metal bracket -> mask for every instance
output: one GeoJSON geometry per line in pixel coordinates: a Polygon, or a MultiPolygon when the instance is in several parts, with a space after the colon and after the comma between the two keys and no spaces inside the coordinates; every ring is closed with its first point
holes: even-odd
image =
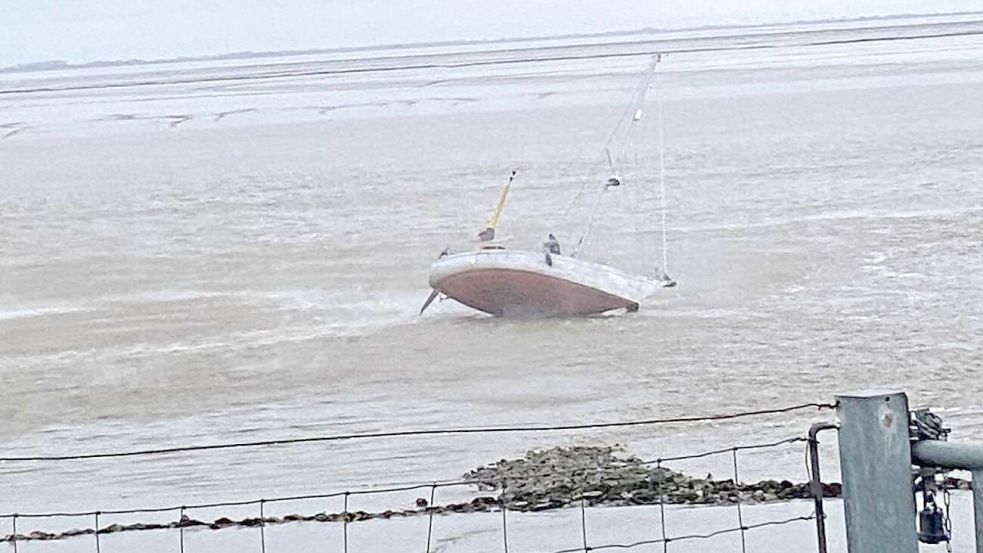
{"type": "MultiPolygon", "coordinates": [[[[951,516],[949,502],[949,492],[944,483],[940,487],[937,481],[937,476],[945,472],[939,467],[918,462],[913,458],[912,462],[914,466],[912,472],[913,493],[917,497],[920,493],[922,497],[922,509],[918,514],[918,540],[923,543],[930,544],[946,543],[947,549],[951,552],[951,516]],[[941,492],[945,508],[940,508],[936,498],[941,492]]],[[[927,409],[911,410],[909,421],[909,439],[914,444],[925,441],[947,441],[950,429],[945,427],[942,418],[927,409]]]]}
{"type": "Polygon", "coordinates": [[[934,414],[928,409],[920,409],[911,411],[909,430],[910,438],[912,442],[923,440],[939,440],[946,441],[951,429],[945,427],[942,418],[934,414]]]}

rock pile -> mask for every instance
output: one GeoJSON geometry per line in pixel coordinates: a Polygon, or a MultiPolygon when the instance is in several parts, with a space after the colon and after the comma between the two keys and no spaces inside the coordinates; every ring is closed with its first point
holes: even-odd
{"type": "MultiPolygon", "coordinates": [[[[661,501],[668,504],[725,504],[738,502],[768,502],[812,497],[808,483],[768,480],[755,483],[736,483],[731,479],[696,478],[643,461],[633,456],[621,457],[613,447],[557,447],[551,449],[528,452],[522,459],[502,460],[492,465],[477,468],[464,475],[464,479],[474,483],[482,490],[497,490],[501,501],[511,510],[536,511],[561,507],[583,500],[588,504],[637,505],[657,504],[661,501]]],[[[840,497],[840,484],[823,484],[824,497],[840,497]]]]}

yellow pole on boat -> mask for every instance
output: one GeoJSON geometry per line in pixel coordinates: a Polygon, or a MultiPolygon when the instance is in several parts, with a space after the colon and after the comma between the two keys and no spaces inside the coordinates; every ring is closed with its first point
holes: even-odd
{"type": "Polygon", "coordinates": [[[516,170],[513,170],[508,182],[503,189],[498,202],[496,209],[485,230],[481,231],[478,236],[481,241],[489,241],[494,239],[495,231],[499,220],[504,208],[511,185],[516,174],[516,170]]]}
{"type": "Polygon", "coordinates": [[[488,226],[493,229],[497,227],[498,222],[504,207],[510,188],[512,182],[517,171],[513,171],[508,182],[502,191],[494,214],[490,221],[488,226]]]}

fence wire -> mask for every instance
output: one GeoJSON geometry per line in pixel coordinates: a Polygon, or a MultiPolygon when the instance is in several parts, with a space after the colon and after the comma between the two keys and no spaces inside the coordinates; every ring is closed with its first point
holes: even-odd
{"type": "MultiPolygon", "coordinates": [[[[473,473],[461,479],[376,486],[363,485],[360,489],[254,499],[139,508],[5,514],[0,519],[10,520],[13,533],[0,539],[11,544],[15,553],[19,542],[58,540],[87,535],[93,536],[95,553],[101,553],[101,536],[128,531],[178,529],[180,552],[185,551],[185,528],[258,527],[259,551],[267,552],[266,525],[301,521],[342,522],[342,550],[349,552],[349,526],[351,522],[394,516],[424,515],[428,516],[426,552],[432,552],[435,538],[434,515],[466,511],[454,510],[455,505],[436,506],[434,502],[438,488],[490,485],[501,492],[499,498],[475,498],[470,505],[479,500],[496,501],[479,505],[482,511],[498,509],[501,513],[503,550],[508,553],[511,547],[508,511],[512,508],[505,497],[510,485],[528,479],[561,475],[589,477],[610,471],[610,467],[597,466],[556,469],[514,477],[506,475],[495,477],[473,473]],[[423,508],[377,514],[349,511],[351,496],[392,494],[429,488],[430,501],[423,508]],[[289,515],[279,518],[266,516],[267,504],[343,498],[342,512],[330,515],[322,512],[311,516],[289,515]],[[53,533],[36,530],[25,535],[19,533],[18,520],[48,518],[89,518],[93,523],[91,527],[53,533]],[[257,506],[259,517],[236,521],[222,517],[211,523],[191,519],[188,514],[197,510],[257,506]],[[178,517],[176,522],[101,526],[99,518],[109,515],[131,515],[175,513],[178,517]]],[[[579,499],[581,548],[557,550],[551,553],[567,553],[605,549],[629,549],[646,545],[662,545],[664,552],[668,552],[670,543],[689,540],[707,539],[723,534],[741,532],[742,553],[747,551],[745,535],[749,530],[813,519],[816,514],[748,525],[744,523],[742,504],[738,456],[741,451],[771,448],[807,441],[805,437],[795,436],[780,440],[643,460],[634,459],[635,466],[655,466],[657,470],[654,480],[660,524],[660,537],[629,543],[590,544],[587,508],[589,504],[582,491],[567,506],[579,499]],[[670,535],[666,526],[666,505],[668,498],[663,463],[696,459],[730,454],[734,472],[733,487],[728,489],[728,500],[735,504],[738,526],[705,534],[670,535]]],[[[0,462],[57,462],[167,454],[225,449],[298,444],[347,440],[439,435],[523,432],[548,432],[718,421],[812,409],[831,409],[836,405],[821,403],[804,403],[787,407],[713,415],[565,425],[451,428],[302,437],[296,438],[71,455],[47,455],[0,457],[0,462]]]]}
{"type": "MultiPolygon", "coordinates": [[[[399,484],[387,487],[364,487],[360,489],[336,491],[314,494],[292,495],[253,499],[153,507],[75,511],[61,511],[34,513],[16,513],[0,514],[0,518],[70,518],[91,517],[97,515],[123,515],[180,512],[228,507],[257,506],[262,504],[305,501],[364,495],[379,495],[426,489],[474,486],[488,480],[478,479],[458,479],[419,483],[399,484]]],[[[663,457],[657,459],[640,461],[638,465],[643,466],[660,465],[665,462],[696,459],[734,452],[778,447],[782,445],[809,441],[804,437],[796,436],[781,440],[755,444],[749,444],[688,454],[663,457]]],[[[526,478],[537,478],[558,475],[570,475],[605,472],[604,468],[586,467],[567,469],[555,469],[526,475],[526,478]]],[[[500,484],[519,478],[501,478],[500,484]]]]}
{"type": "Polygon", "coordinates": [[[679,542],[697,540],[706,540],[723,535],[768,527],[782,526],[798,522],[815,520],[815,513],[807,516],[801,516],[724,529],[704,534],[689,534],[668,538],[659,538],[628,543],[620,543],[593,545],[585,548],[581,547],[555,550],[548,553],[575,553],[583,551],[588,551],[610,549],[631,549],[637,547],[662,544],[667,545],[672,542],[679,542]]]}
{"type": "MultiPolygon", "coordinates": [[[[96,551],[100,552],[100,535],[131,531],[169,529],[178,529],[180,533],[180,549],[184,551],[184,530],[191,527],[220,529],[226,527],[259,527],[260,551],[266,552],[265,528],[267,524],[281,524],[298,521],[341,521],[343,525],[343,550],[348,552],[348,527],[351,522],[365,520],[349,510],[349,497],[359,495],[389,494],[426,489],[430,489],[430,501],[424,509],[412,512],[428,516],[427,552],[431,551],[434,535],[433,519],[435,514],[451,514],[453,510],[442,510],[433,503],[437,488],[477,485],[481,480],[460,480],[413,484],[316,494],[296,495],[238,501],[213,502],[175,506],[80,511],[74,512],[18,513],[0,516],[12,521],[15,532],[7,537],[0,536],[0,542],[16,543],[23,541],[49,541],[85,535],[94,535],[96,551]],[[266,518],[265,511],[266,504],[338,498],[344,498],[343,511],[336,515],[301,517],[294,514],[283,518],[266,518]],[[92,527],[70,530],[57,534],[37,531],[22,536],[15,531],[18,519],[40,519],[44,518],[91,518],[94,523],[92,527]],[[257,506],[259,511],[259,518],[248,518],[222,526],[189,519],[187,513],[196,510],[245,506],[257,506]],[[100,527],[99,516],[165,513],[174,512],[180,514],[177,522],[154,524],[140,523],[100,527]]],[[[741,490],[736,455],[741,451],[771,448],[807,441],[805,437],[796,436],[782,440],[718,449],[637,462],[639,466],[655,466],[662,469],[662,462],[704,458],[715,455],[731,454],[734,458],[735,478],[732,498],[738,511],[738,526],[721,532],[740,532],[766,525],[745,525],[741,513],[741,490]]],[[[653,479],[656,488],[662,537],[656,540],[638,541],[638,545],[661,543],[667,546],[670,542],[695,538],[699,536],[669,536],[666,532],[666,498],[662,477],[653,479]]],[[[635,547],[631,544],[617,544],[589,545],[585,497],[579,498],[581,513],[581,535],[584,546],[573,551],[635,547]]],[[[502,513],[503,544],[505,551],[509,551],[508,504],[503,498],[509,482],[519,480],[504,478],[499,483],[502,493],[496,505],[502,513]]],[[[604,472],[604,467],[552,470],[526,476],[532,478],[581,473],[604,472]]]]}
{"type": "Polygon", "coordinates": [[[726,414],[610,422],[557,425],[446,428],[442,429],[423,429],[383,432],[342,434],[215,444],[195,445],[126,451],[102,452],[68,455],[48,455],[0,457],[0,462],[8,463],[19,462],[53,462],[158,455],[231,449],[289,445],[367,439],[396,438],[447,435],[546,432],[618,428],[684,423],[720,421],[772,414],[779,414],[808,409],[833,409],[836,405],[825,403],[805,403],[786,407],[726,414]]]}

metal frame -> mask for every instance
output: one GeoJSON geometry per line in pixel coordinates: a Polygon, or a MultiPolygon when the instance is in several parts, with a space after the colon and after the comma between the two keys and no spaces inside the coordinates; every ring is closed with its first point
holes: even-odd
{"type": "Polygon", "coordinates": [[[818,553],[827,553],[828,547],[825,524],[825,514],[823,502],[824,496],[821,478],[819,456],[819,442],[817,438],[818,433],[824,430],[838,429],[838,425],[831,423],[816,423],[810,427],[808,434],[808,446],[810,477],[810,490],[814,499],[818,549],[818,553]]]}
{"type": "Polygon", "coordinates": [[[971,471],[972,475],[974,507],[976,553],[983,553],[983,485],[979,485],[983,480],[983,444],[958,444],[935,440],[924,440],[912,444],[913,461],[920,466],[945,468],[971,471]]]}
{"type": "MultiPolygon", "coordinates": [[[[973,486],[976,553],[983,553],[983,444],[957,444],[938,439],[916,438],[914,442],[909,435],[910,415],[907,396],[901,392],[865,392],[856,394],[837,396],[840,425],[839,442],[848,548],[849,553],[917,553],[916,508],[912,485],[912,466],[973,471],[973,486]]],[[[823,541],[821,536],[820,547],[822,552],[823,541]]]]}

